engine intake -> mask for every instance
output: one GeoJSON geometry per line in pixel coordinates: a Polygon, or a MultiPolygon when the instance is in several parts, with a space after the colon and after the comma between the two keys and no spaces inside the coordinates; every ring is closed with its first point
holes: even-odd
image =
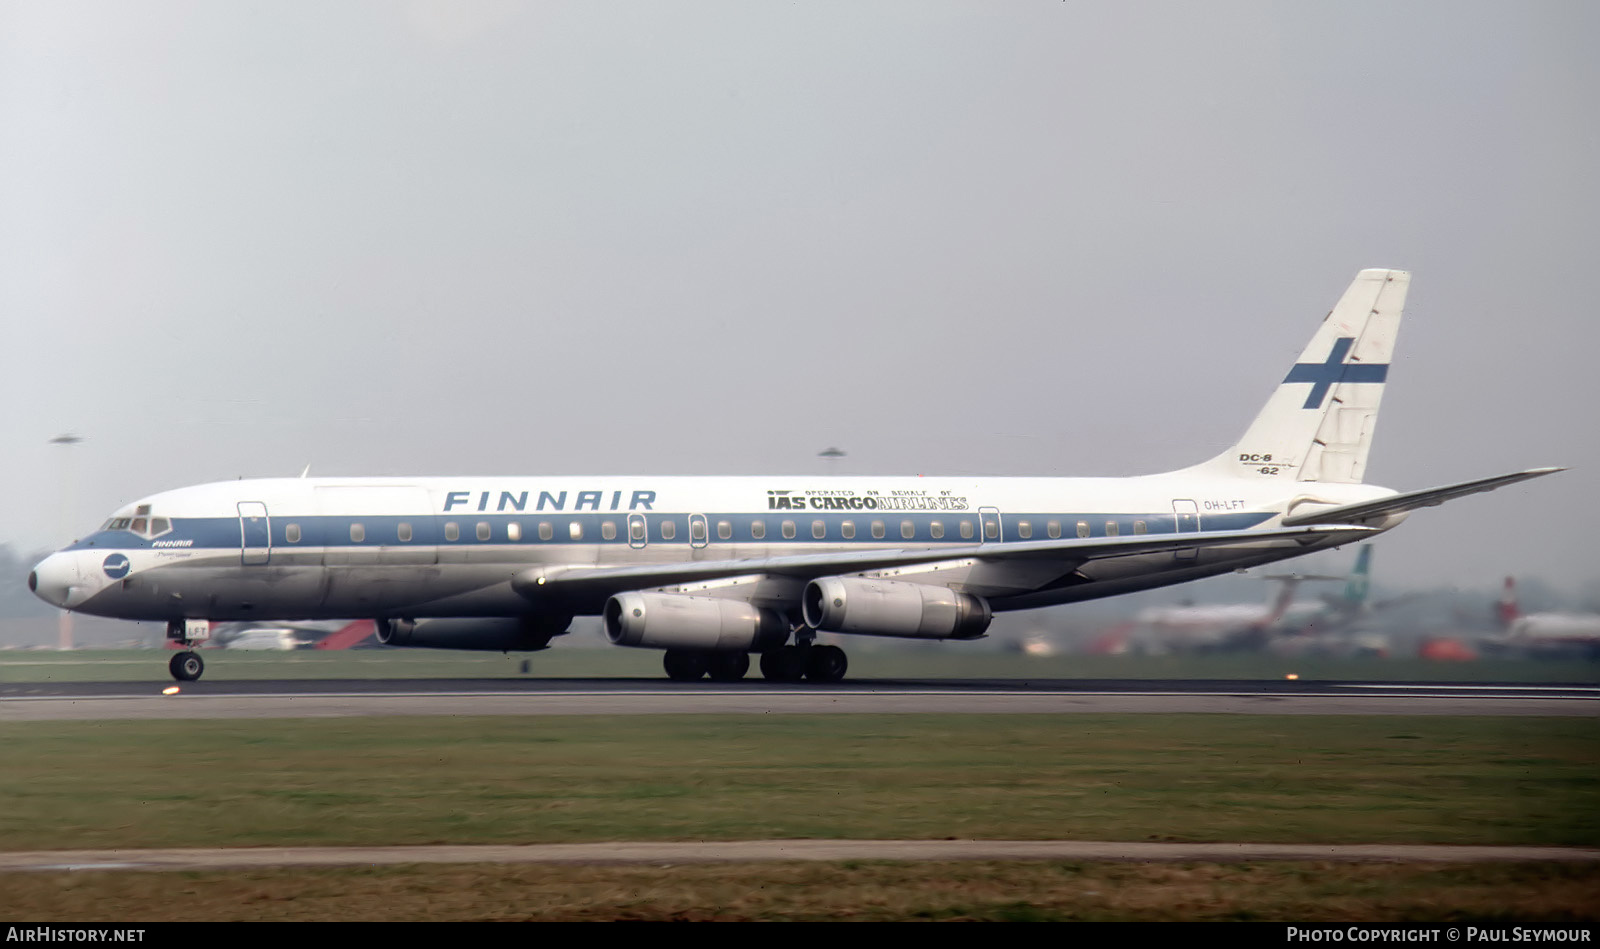
{"type": "Polygon", "coordinates": [[[663,593],[628,592],[611,597],[606,603],[603,616],[607,637],[615,645],[662,649],[694,649],[760,652],[779,647],[788,640],[789,626],[776,611],[755,606],[742,600],[663,593]]]}
{"type": "Polygon", "coordinates": [[[984,635],[992,619],[992,612],[984,599],[936,585],[865,578],[831,577],[810,581],[801,600],[805,623],[815,629],[833,632],[926,639],[977,639],[984,635]]]}
{"type": "Polygon", "coordinates": [[[552,637],[564,633],[571,621],[571,616],[540,617],[494,617],[426,619],[419,622],[401,619],[382,619],[375,621],[377,639],[381,644],[400,647],[500,651],[537,651],[547,648],[552,637]]]}

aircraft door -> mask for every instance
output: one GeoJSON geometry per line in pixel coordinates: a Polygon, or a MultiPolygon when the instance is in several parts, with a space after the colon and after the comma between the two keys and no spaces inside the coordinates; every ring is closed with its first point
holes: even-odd
{"type": "MultiPolygon", "coordinates": [[[[1200,519],[1197,503],[1191,499],[1174,499],[1172,503],[1175,517],[1175,532],[1180,533],[1200,532],[1201,528],[1200,519]]],[[[1196,559],[1198,548],[1185,548],[1175,552],[1175,559],[1182,561],[1191,561],[1196,559]]]]}
{"type": "Polygon", "coordinates": [[[270,520],[266,506],[261,502],[238,502],[237,507],[240,521],[241,539],[241,564],[246,565],[264,565],[269,562],[271,546],[270,520]]]}
{"type": "Polygon", "coordinates": [[[702,514],[691,514],[689,520],[689,525],[691,548],[704,548],[708,542],[708,527],[706,517],[702,514]]]}
{"type": "Polygon", "coordinates": [[[644,514],[632,513],[627,516],[627,526],[629,546],[636,549],[643,549],[647,543],[648,532],[644,514]]]}
{"type": "Polygon", "coordinates": [[[979,509],[979,515],[981,536],[980,543],[1000,542],[1003,538],[1002,531],[1001,516],[999,510],[993,507],[984,507],[979,509]]]}

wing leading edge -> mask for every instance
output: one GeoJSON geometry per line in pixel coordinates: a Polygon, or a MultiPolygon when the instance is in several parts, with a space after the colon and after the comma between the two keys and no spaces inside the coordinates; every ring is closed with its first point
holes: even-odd
{"type": "Polygon", "coordinates": [[[732,577],[765,574],[807,580],[836,575],[971,559],[992,563],[1032,561],[1060,561],[1068,572],[1094,560],[1231,545],[1308,545],[1341,537],[1350,542],[1377,532],[1374,528],[1345,525],[1317,525],[1292,528],[1083,539],[1077,538],[922,549],[895,549],[650,565],[539,567],[521,572],[512,579],[512,587],[525,598],[536,599],[554,595],[585,599],[609,596],[617,593],[732,577]]]}

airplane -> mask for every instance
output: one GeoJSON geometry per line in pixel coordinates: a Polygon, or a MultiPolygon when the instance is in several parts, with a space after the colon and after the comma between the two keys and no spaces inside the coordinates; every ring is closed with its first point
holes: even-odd
{"type": "Polygon", "coordinates": [[[1275,639],[1348,624],[1367,607],[1371,553],[1371,544],[1363,544],[1358,551],[1356,563],[1348,576],[1304,574],[1271,574],[1260,578],[1281,584],[1271,597],[1260,603],[1199,604],[1148,607],[1140,611],[1123,631],[1123,641],[1118,645],[1119,651],[1162,652],[1171,650],[1202,651],[1260,648],[1275,639]],[[1295,596],[1300,584],[1309,581],[1343,581],[1346,587],[1340,596],[1326,596],[1314,601],[1296,601],[1295,596]]]}
{"type": "Polygon", "coordinates": [[[1135,652],[1202,651],[1250,648],[1262,645],[1289,613],[1299,578],[1285,577],[1281,586],[1268,601],[1259,603],[1197,604],[1149,607],[1137,612],[1122,648],[1135,652]]]}
{"type": "Polygon", "coordinates": [[[286,651],[298,649],[301,644],[292,630],[282,627],[257,627],[241,631],[223,643],[223,648],[245,651],[286,651]]]}
{"type": "MultiPolygon", "coordinates": [[[[57,607],[104,616],[166,622],[168,638],[187,648],[207,640],[213,622],[373,618],[380,642],[413,647],[531,651],[546,648],[578,615],[598,615],[615,645],[661,650],[669,679],[733,681],[746,675],[753,653],[768,680],[834,682],[844,678],[849,660],[840,646],[815,642],[819,632],[935,640],[983,638],[994,613],[1112,596],[1226,573],[1368,539],[1401,523],[1411,511],[1562,470],[1541,468],[1404,493],[1362,482],[1411,274],[1395,269],[1360,271],[1238,442],[1209,460],[1181,470],[1129,478],[731,477],[488,477],[251,479],[204,484],[150,495],[117,510],[97,531],[42,560],[28,576],[31,590],[57,607]]],[[[174,655],[169,670],[181,682],[201,677],[202,658],[190,647],[174,655]]]]}
{"type": "Polygon", "coordinates": [[[1507,576],[1504,582],[1502,595],[1496,609],[1503,633],[1499,638],[1485,640],[1484,645],[1496,648],[1510,647],[1528,652],[1543,654],[1578,653],[1600,659],[1600,614],[1575,612],[1543,612],[1522,614],[1518,603],[1514,577],[1507,576]]]}
{"type": "Polygon", "coordinates": [[[289,650],[303,648],[322,650],[342,650],[347,649],[369,638],[374,631],[371,621],[321,621],[261,624],[252,622],[236,622],[213,624],[209,643],[223,648],[247,650],[289,650]]]}
{"type": "Polygon", "coordinates": [[[1374,612],[1402,602],[1411,597],[1398,597],[1374,603],[1370,600],[1372,545],[1364,544],[1358,550],[1357,558],[1347,578],[1327,577],[1334,580],[1343,579],[1345,584],[1339,595],[1324,594],[1320,601],[1301,613],[1292,612],[1283,625],[1297,631],[1325,631],[1347,626],[1364,618],[1374,612]]]}

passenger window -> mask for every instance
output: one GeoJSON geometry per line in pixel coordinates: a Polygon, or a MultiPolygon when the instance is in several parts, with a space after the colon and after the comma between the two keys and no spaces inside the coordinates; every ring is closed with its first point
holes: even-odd
{"type": "Polygon", "coordinates": [[[941,521],[933,521],[930,525],[930,536],[935,539],[940,539],[944,537],[944,527],[941,521]]]}
{"type": "Polygon", "coordinates": [[[1076,526],[1077,536],[1080,538],[1087,538],[1091,536],[1089,523],[1083,521],[1079,521],[1076,526]]]}
{"type": "Polygon", "coordinates": [[[913,522],[909,520],[903,520],[900,529],[900,533],[903,539],[913,539],[915,536],[915,526],[913,522]]]}
{"type": "Polygon", "coordinates": [[[569,523],[569,535],[572,540],[577,541],[583,539],[583,528],[580,522],[574,521],[569,523]]]}
{"type": "Polygon", "coordinates": [[[841,534],[844,539],[853,539],[856,533],[856,529],[853,521],[846,520],[841,523],[841,534]]]}
{"type": "Polygon", "coordinates": [[[610,541],[615,539],[617,534],[615,522],[606,521],[602,523],[601,530],[601,535],[604,540],[610,541]]]}
{"type": "Polygon", "coordinates": [[[814,520],[812,526],[812,536],[816,539],[824,539],[826,535],[826,530],[825,523],[820,520],[814,520]]]}
{"type": "Polygon", "coordinates": [[[541,541],[550,541],[553,537],[553,526],[548,522],[540,522],[538,529],[538,536],[541,541]]]}
{"type": "Polygon", "coordinates": [[[883,539],[886,535],[886,530],[884,522],[875,520],[871,524],[871,534],[874,539],[883,539]]]}
{"type": "Polygon", "coordinates": [[[397,539],[402,542],[407,542],[411,541],[413,536],[411,524],[402,522],[397,526],[397,539]]]}
{"type": "Polygon", "coordinates": [[[487,541],[491,539],[492,533],[492,529],[489,523],[485,522],[478,522],[475,530],[476,538],[480,541],[487,541]]]}
{"type": "Polygon", "coordinates": [[[1134,520],[1134,534],[1139,535],[1147,534],[1147,526],[1145,520],[1134,520]]]}
{"type": "Polygon", "coordinates": [[[984,532],[986,539],[995,540],[999,539],[999,524],[997,520],[992,519],[984,521],[984,532]]]}
{"type": "Polygon", "coordinates": [[[1107,521],[1105,527],[1105,533],[1107,537],[1114,537],[1119,536],[1119,526],[1117,522],[1113,521],[1107,521]]]}
{"type": "Polygon", "coordinates": [[[447,522],[444,531],[446,540],[453,542],[459,540],[459,527],[457,523],[453,522],[447,522]]]}
{"type": "Polygon", "coordinates": [[[1018,536],[1022,539],[1031,539],[1033,530],[1030,521],[1018,521],[1017,528],[1018,536]]]}
{"type": "Polygon", "coordinates": [[[642,542],[646,539],[646,529],[643,520],[634,520],[630,522],[630,536],[633,541],[642,542]]]}
{"type": "Polygon", "coordinates": [[[665,520],[660,523],[660,536],[665,540],[672,540],[675,538],[676,526],[674,521],[670,520],[665,520]]]}
{"type": "Polygon", "coordinates": [[[974,535],[974,531],[972,522],[964,520],[960,524],[960,536],[964,539],[972,539],[974,535]]]}
{"type": "Polygon", "coordinates": [[[1058,539],[1061,535],[1061,526],[1059,521],[1052,520],[1047,522],[1047,536],[1052,539],[1058,539]]]}
{"type": "Polygon", "coordinates": [[[752,538],[757,540],[764,539],[766,531],[765,521],[757,520],[751,523],[751,534],[752,538]]]}
{"type": "Polygon", "coordinates": [[[796,523],[790,520],[784,520],[781,525],[781,532],[784,539],[793,539],[796,535],[796,523]]]}
{"type": "Polygon", "coordinates": [[[520,522],[512,522],[507,525],[507,537],[511,542],[520,541],[522,535],[520,522]]]}
{"type": "Polygon", "coordinates": [[[299,524],[290,524],[286,526],[285,535],[287,542],[292,543],[298,543],[301,539],[301,530],[299,524]]]}
{"type": "Polygon", "coordinates": [[[365,537],[364,525],[360,523],[352,523],[349,529],[349,535],[351,542],[358,543],[363,542],[365,537]]]}
{"type": "Polygon", "coordinates": [[[719,540],[727,541],[731,539],[732,535],[732,527],[730,522],[726,521],[718,521],[716,530],[719,540]]]}

